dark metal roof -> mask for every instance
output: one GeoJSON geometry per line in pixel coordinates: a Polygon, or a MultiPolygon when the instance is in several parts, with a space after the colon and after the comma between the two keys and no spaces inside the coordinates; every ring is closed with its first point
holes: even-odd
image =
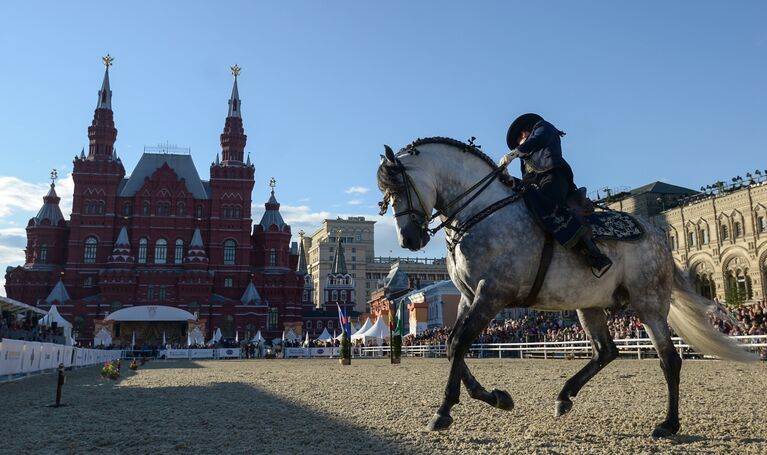
{"type": "Polygon", "coordinates": [[[671,194],[693,194],[698,193],[698,191],[658,181],[651,183],[629,191],[632,195],[636,195],[648,193],[671,194]]]}
{"type": "Polygon", "coordinates": [[[144,184],[145,177],[149,177],[165,163],[175,172],[179,179],[184,179],[188,190],[192,193],[195,199],[209,199],[209,194],[200,178],[191,156],[186,154],[156,153],[144,153],[130,176],[120,190],[120,196],[125,197],[130,197],[135,195],[144,184]]]}

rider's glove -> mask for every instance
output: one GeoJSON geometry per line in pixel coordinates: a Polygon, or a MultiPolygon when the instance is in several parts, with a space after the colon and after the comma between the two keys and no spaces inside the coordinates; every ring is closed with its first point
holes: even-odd
{"type": "Polygon", "coordinates": [[[498,166],[503,168],[503,174],[508,177],[511,177],[508,171],[508,167],[511,162],[518,157],[518,153],[516,149],[508,153],[503,156],[500,160],[498,166]]]}

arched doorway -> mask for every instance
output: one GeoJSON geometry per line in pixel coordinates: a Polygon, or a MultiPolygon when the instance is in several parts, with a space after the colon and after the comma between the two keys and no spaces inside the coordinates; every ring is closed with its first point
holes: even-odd
{"type": "Polygon", "coordinates": [[[694,285],[696,292],[700,295],[708,299],[713,299],[716,295],[716,285],[713,278],[714,269],[712,265],[706,262],[699,262],[693,266],[690,271],[690,278],[694,285]]]}

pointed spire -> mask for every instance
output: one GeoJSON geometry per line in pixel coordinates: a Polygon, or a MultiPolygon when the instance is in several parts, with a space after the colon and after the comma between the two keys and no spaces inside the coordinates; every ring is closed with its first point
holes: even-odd
{"type": "Polygon", "coordinates": [[[113,154],[113,147],[116,140],[117,130],[115,127],[111,102],[112,96],[109,81],[109,67],[111,66],[113,59],[109,54],[101,59],[105,66],[105,72],[104,77],[93,119],[91,125],[88,129],[89,145],[88,160],[111,161],[113,154]]]}
{"type": "Polygon", "coordinates": [[[131,254],[131,250],[129,238],[126,227],[123,226],[114,245],[112,254],[109,258],[109,263],[131,263],[135,262],[135,258],[131,254]]]}
{"type": "Polygon", "coordinates": [[[269,199],[265,205],[265,211],[259,224],[264,231],[269,231],[272,225],[276,226],[278,231],[283,231],[287,225],[279,212],[280,205],[275,196],[274,189],[276,185],[276,180],[271,177],[269,184],[271,188],[271,194],[269,199]]]}
{"type": "Polygon", "coordinates": [[[215,165],[220,165],[220,158],[218,153],[217,152],[216,157],[215,165]]]}
{"type": "Polygon", "coordinates": [[[237,78],[241,72],[241,68],[235,64],[231,69],[234,79],[232,91],[228,104],[229,104],[228,117],[234,117],[241,118],[240,107],[240,100],[238,91],[237,78]]]}
{"type": "Polygon", "coordinates": [[[34,218],[36,224],[41,224],[44,220],[48,220],[52,226],[56,226],[64,217],[59,206],[60,199],[55,190],[55,180],[57,177],[57,173],[55,169],[51,173],[51,182],[49,190],[43,199],[45,202],[34,218]]]}
{"type": "Polygon", "coordinates": [[[336,249],[333,261],[331,268],[331,274],[338,275],[344,275],[348,274],[345,259],[344,251],[343,246],[341,240],[342,231],[338,230],[336,233],[337,240],[336,245],[336,249]]]}
{"type": "Polygon", "coordinates": [[[81,151],[80,158],[81,159],[85,159],[84,146],[81,151]]]}
{"type": "Polygon", "coordinates": [[[246,164],[249,166],[251,166],[250,152],[249,154],[248,152],[246,164]]]}
{"type": "Polygon", "coordinates": [[[51,291],[46,299],[45,299],[47,303],[51,304],[55,302],[64,303],[70,300],[70,297],[67,291],[65,286],[60,278],[57,283],[51,291]]]}
{"type": "Polygon", "coordinates": [[[220,138],[222,149],[222,166],[243,166],[244,150],[247,140],[242,123],[241,110],[241,102],[239,97],[237,80],[242,68],[235,64],[231,69],[234,79],[232,93],[228,102],[229,106],[224,128],[220,138]]]}
{"type": "Polygon", "coordinates": [[[199,228],[196,228],[189,246],[184,262],[185,266],[201,266],[206,267],[209,260],[203,244],[201,233],[199,228]]]}
{"type": "Polygon", "coordinates": [[[298,247],[298,257],[297,272],[304,275],[308,274],[307,260],[306,257],[304,245],[304,233],[302,229],[299,233],[300,237],[298,247]]]}
{"type": "Polygon", "coordinates": [[[253,282],[251,281],[246,289],[240,299],[243,304],[250,304],[261,305],[262,300],[253,282]]]}
{"type": "Polygon", "coordinates": [[[101,58],[105,66],[105,71],[101,89],[99,91],[99,96],[97,105],[95,109],[112,109],[111,103],[112,93],[110,88],[109,75],[109,68],[112,64],[113,59],[108,53],[107,56],[101,58]]]}

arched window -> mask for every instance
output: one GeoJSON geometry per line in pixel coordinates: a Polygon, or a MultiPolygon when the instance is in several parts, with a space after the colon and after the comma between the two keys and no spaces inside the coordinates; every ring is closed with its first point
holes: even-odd
{"type": "Polygon", "coordinates": [[[184,243],[182,239],[176,239],[175,244],[174,259],[174,263],[177,264],[181,264],[183,260],[183,253],[184,243]]]}
{"type": "Polygon", "coordinates": [[[323,327],[323,322],[321,321],[317,321],[316,324],[316,330],[318,331],[322,329],[323,327]]]}
{"type": "Polygon", "coordinates": [[[337,301],[338,299],[338,291],[336,290],[332,290],[331,297],[331,301],[337,301]]]}
{"type": "Polygon", "coordinates": [[[230,239],[225,241],[224,242],[224,265],[234,265],[236,261],[236,242],[230,239]]]}
{"type": "Polygon", "coordinates": [[[185,215],[185,204],[183,203],[178,203],[177,206],[177,216],[182,217],[185,215]]]}
{"type": "Polygon", "coordinates": [[[273,308],[269,308],[268,312],[267,325],[268,330],[273,330],[277,329],[278,325],[278,308],[272,307],[273,308]]]}
{"type": "Polygon", "coordinates": [[[92,237],[88,237],[85,241],[84,258],[84,263],[95,263],[96,261],[97,246],[97,242],[96,238],[92,237]]]}
{"type": "Polygon", "coordinates": [[[130,203],[128,202],[127,202],[123,204],[123,215],[126,216],[130,216],[132,212],[132,207],[130,203]]]}
{"type": "Polygon", "coordinates": [[[149,215],[151,210],[150,203],[149,201],[145,201],[143,204],[143,215],[149,215]]]}
{"type": "Polygon", "coordinates": [[[138,262],[144,265],[147,261],[147,256],[148,240],[145,238],[141,238],[139,241],[138,258],[138,262]]]}
{"type": "Polygon", "coordinates": [[[239,219],[241,214],[241,210],[239,206],[238,206],[234,208],[233,218],[235,219],[239,219]]]}
{"type": "Polygon", "coordinates": [[[199,204],[196,208],[196,218],[202,218],[203,216],[203,207],[200,205],[199,204]]]}
{"type": "Polygon", "coordinates": [[[729,237],[729,233],[728,226],[724,224],[722,224],[721,227],[721,239],[723,240],[727,240],[729,237]]]}
{"type": "Polygon", "coordinates": [[[154,258],[154,264],[165,264],[167,257],[167,241],[164,239],[158,239],[156,242],[154,258]]]}
{"type": "Polygon", "coordinates": [[[44,244],[40,246],[40,247],[38,259],[38,262],[44,264],[47,262],[48,250],[48,248],[46,244],[44,244]]]}
{"type": "Polygon", "coordinates": [[[347,298],[347,292],[346,290],[342,290],[340,294],[340,298],[341,302],[346,302],[347,298]]]}
{"type": "Polygon", "coordinates": [[[274,267],[275,266],[277,265],[277,253],[275,249],[270,249],[269,265],[274,267]]]}

